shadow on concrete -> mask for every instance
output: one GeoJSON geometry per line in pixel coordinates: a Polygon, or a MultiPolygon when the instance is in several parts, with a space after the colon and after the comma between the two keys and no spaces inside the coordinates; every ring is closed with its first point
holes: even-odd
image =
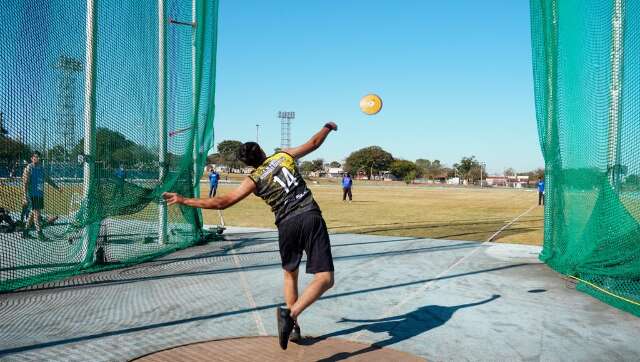
{"type": "MultiPolygon", "coordinates": [[[[276,308],[283,304],[270,304],[253,308],[249,308],[223,312],[170,321],[161,322],[116,330],[110,331],[104,331],[92,334],[70,338],[45,342],[0,350],[0,357],[11,354],[43,348],[113,336],[179,325],[237,315],[276,308]]],[[[339,293],[324,296],[319,300],[326,300],[392,289],[421,284],[429,282],[459,278],[482,273],[494,272],[499,271],[526,266],[539,265],[532,263],[522,263],[505,266],[479,270],[433,278],[417,280],[403,283],[339,293]]],[[[111,322],[112,325],[118,322],[111,322]]],[[[3,317],[0,312],[0,317],[3,317]]]]}
{"type": "MultiPolygon", "coordinates": [[[[168,258],[158,259],[158,261],[168,261],[175,262],[191,260],[195,260],[217,256],[226,255],[233,250],[239,250],[246,247],[269,244],[273,244],[277,247],[278,238],[248,238],[227,246],[222,246],[220,250],[212,251],[191,256],[168,258]]],[[[331,247],[334,248],[349,246],[355,246],[372,244],[391,243],[413,241],[422,240],[426,240],[426,238],[404,237],[405,238],[393,239],[389,239],[367,242],[359,242],[339,244],[332,242],[331,247]]],[[[239,255],[265,254],[267,253],[280,253],[276,248],[272,250],[253,251],[245,252],[235,252],[232,254],[239,255]]],[[[475,242],[468,242],[469,245],[478,244],[475,242]]]]}
{"type": "Polygon", "coordinates": [[[340,336],[362,331],[368,331],[374,333],[388,333],[389,338],[380,342],[377,342],[371,346],[351,353],[341,352],[320,361],[336,361],[346,359],[392,345],[399,342],[409,339],[433,329],[440,327],[449,321],[455,312],[461,309],[473,307],[490,302],[501,296],[494,294],[492,297],[478,302],[452,306],[429,305],[421,307],[411,312],[396,316],[386,318],[365,320],[343,319],[338,322],[355,322],[364,324],[350,328],[324,335],[316,338],[311,341],[304,341],[300,344],[308,345],[327,338],[340,336]]]}

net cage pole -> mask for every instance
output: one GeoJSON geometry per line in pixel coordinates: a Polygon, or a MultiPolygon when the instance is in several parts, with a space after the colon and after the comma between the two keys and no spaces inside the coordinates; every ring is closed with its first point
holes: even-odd
{"type": "Polygon", "coordinates": [[[83,242],[86,249],[85,265],[92,264],[95,260],[94,250],[96,246],[90,241],[95,234],[94,230],[99,226],[92,220],[91,205],[90,199],[95,181],[95,172],[96,124],[95,115],[96,93],[95,81],[96,65],[96,0],[87,0],[86,5],[87,14],[86,19],[85,80],[84,89],[84,112],[83,116],[84,128],[84,144],[83,167],[83,196],[85,219],[83,242]]]}
{"type": "MultiPolygon", "coordinates": [[[[200,197],[200,176],[203,172],[199,168],[199,153],[201,145],[200,144],[200,130],[199,119],[196,107],[198,103],[197,97],[200,95],[196,88],[197,84],[196,75],[197,77],[197,50],[196,48],[198,32],[197,15],[197,0],[192,0],[192,60],[192,67],[191,65],[192,77],[191,81],[192,85],[192,113],[193,121],[192,125],[193,143],[193,161],[194,189],[193,191],[195,199],[200,197]]],[[[201,222],[196,222],[193,226],[194,235],[199,237],[202,235],[201,222]]],[[[201,213],[198,209],[196,212],[196,218],[201,217],[201,213]]]]}
{"type": "MultiPolygon", "coordinates": [[[[165,7],[165,0],[158,0],[158,105],[159,139],[159,184],[162,184],[166,177],[167,167],[166,159],[167,149],[167,128],[166,105],[166,30],[165,7]]],[[[159,205],[158,243],[163,245],[167,240],[167,205],[163,198],[160,198],[159,205]]]]}
{"type": "Polygon", "coordinates": [[[197,94],[196,85],[196,67],[197,63],[196,58],[197,55],[196,50],[197,35],[196,0],[192,0],[192,45],[191,49],[192,53],[191,61],[192,79],[191,78],[192,88],[192,104],[193,128],[192,128],[194,137],[193,142],[193,159],[194,181],[194,195],[196,198],[200,196],[200,192],[199,188],[200,182],[200,173],[198,163],[198,153],[200,145],[199,138],[199,129],[198,116],[196,113],[197,94]]]}
{"type": "Polygon", "coordinates": [[[622,87],[621,88],[623,52],[623,42],[624,0],[614,0],[614,4],[612,20],[612,36],[611,59],[611,78],[610,101],[608,133],[608,170],[609,178],[613,188],[618,192],[622,180],[621,179],[624,172],[624,168],[621,164],[621,130],[620,123],[622,87]]]}

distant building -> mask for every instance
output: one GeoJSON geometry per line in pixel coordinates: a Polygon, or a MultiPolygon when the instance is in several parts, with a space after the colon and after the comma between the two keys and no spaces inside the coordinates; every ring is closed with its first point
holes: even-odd
{"type": "Polygon", "coordinates": [[[489,186],[499,186],[506,187],[508,183],[508,180],[506,176],[487,176],[486,179],[486,184],[489,186]]]}
{"type": "Polygon", "coordinates": [[[446,183],[450,185],[459,185],[460,183],[460,178],[458,177],[453,177],[446,180],[446,183]]]}
{"type": "Polygon", "coordinates": [[[331,168],[331,167],[327,169],[326,174],[327,177],[335,178],[336,177],[342,177],[344,173],[344,171],[342,167],[336,168],[331,168]]]}
{"type": "Polygon", "coordinates": [[[518,188],[527,187],[529,183],[529,175],[505,176],[501,176],[486,176],[486,183],[488,186],[501,187],[509,187],[518,188]]]}

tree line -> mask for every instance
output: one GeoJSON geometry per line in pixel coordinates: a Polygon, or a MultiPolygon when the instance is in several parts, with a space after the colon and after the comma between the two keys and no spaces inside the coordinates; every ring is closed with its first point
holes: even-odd
{"type": "MultiPolygon", "coordinates": [[[[124,134],[107,128],[99,127],[96,131],[96,147],[95,160],[107,167],[116,167],[121,164],[127,167],[143,167],[148,166],[157,167],[158,157],[157,153],[145,146],[126,138],[124,134]]],[[[84,155],[84,138],[80,138],[71,149],[66,149],[60,145],[55,145],[47,149],[40,149],[11,138],[4,134],[0,134],[0,162],[7,164],[13,164],[20,161],[29,160],[32,152],[38,150],[46,160],[56,162],[75,162],[79,155],[84,155]]],[[[166,157],[170,163],[176,161],[178,157],[169,153],[166,157]]]]}
{"type": "MultiPolygon", "coordinates": [[[[304,176],[310,173],[324,170],[326,166],[337,168],[342,167],[344,171],[356,175],[360,174],[369,178],[381,175],[388,172],[397,178],[410,182],[416,179],[421,178],[432,180],[456,177],[471,183],[487,177],[486,171],[475,156],[464,157],[458,162],[449,167],[439,160],[419,159],[412,161],[394,157],[391,153],[378,146],[369,146],[352,152],[346,159],[343,166],[335,160],[327,164],[324,159],[305,160],[300,163],[299,167],[304,176]]],[[[209,155],[207,159],[209,164],[220,164],[233,169],[241,169],[245,166],[237,159],[236,154],[243,142],[235,140],[224,140],[218,144],[216,153],[209,155]]],[[[534,177],[545,172],[541,169],[527,173],[534,177]]],[[[515,171],[509,168],[506,172],[512,172],[515,176],[515,171]]],[[[276,148],[273,152],[279,152],[281,148],[276,148]]]]}

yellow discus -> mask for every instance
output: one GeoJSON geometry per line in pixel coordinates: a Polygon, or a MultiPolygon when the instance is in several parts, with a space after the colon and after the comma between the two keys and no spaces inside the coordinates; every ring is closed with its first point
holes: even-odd
{"type": "Polygon", "coordinates": [[[382,106],[382,99],[378,95],[374,94],[369,94],[365,96],[360,100],[360,107],[363,112],[368,115],[372,115],[376,114],[381,110],[382,106]]]}

